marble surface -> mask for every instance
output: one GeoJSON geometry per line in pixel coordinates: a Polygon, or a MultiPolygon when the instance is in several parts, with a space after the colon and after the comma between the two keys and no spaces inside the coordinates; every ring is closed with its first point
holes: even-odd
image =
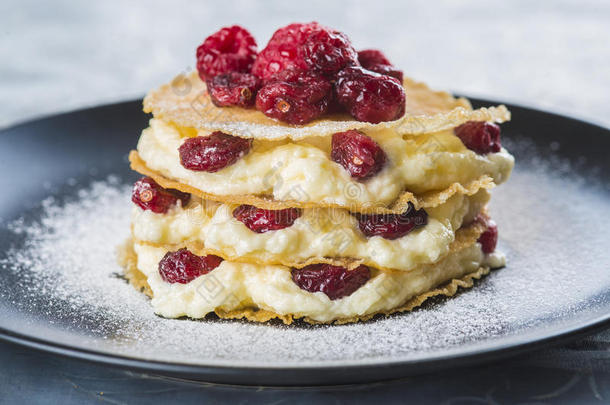
{"type": "MultiPolygon", "coordinates": [[[[226,0],[221,2],[160,1],[134,2],[110,1],[100,2],[5,0],[0,3],[0,127],[44,115],[116,101],[141,97],[147,90],[192,67],[196,45],[220,26],[237,23],[248,27],[263,46],[275,28],[293,21],[317,20],[347,32],[359,48],[381,47],[407,74],[437,87],[467,94],[510,101],[578,116],[610,127],[610,45],[610,2],[594,1],[533,2],[521,0],[502,2],[471,0],[459,2],[310,1],[306,2],[226,0]]],[[[171,399],[220,401],[227,398],[248,403],[294,400],[299,392],[302,398],[330,401],[380,399],[393,403],[406,395],[439,403],[558,402],[598,403],[610,400],[610,330],[575,343],[506,362],[465,370],[459,383],[449,373],[369,386],[315,390],[261,390],[205,385],[87,364],[0,343],[0,404],[27,398],[32,403],[80,403],[93,400],[114,403],[135,403],[171,399]]]]}

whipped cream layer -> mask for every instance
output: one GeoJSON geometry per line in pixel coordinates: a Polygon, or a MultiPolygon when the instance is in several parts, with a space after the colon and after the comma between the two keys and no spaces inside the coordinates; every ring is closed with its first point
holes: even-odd
{"type": "Polygon", "coordinates": [[[200,318],[215,310],[229,311],[251,308],[265,309],[280,315],[293,315],[297,317],[307,317],[315,321],[322,322],[358,317],[394,309],[402,305],[409,299],[426,292],[441,284],[477,271],[485,259],[478,243],[452,253],[435,264],[421,266],[409,272],[373,271],[371,279],[349,296],[332,301],[322,292],[311,293],[301,289],[292,281],[290,268],[283,266],[250,264],[225,261],[208,274],[200,276],[187,284],[172,284],[164,282],[158,272],[158,263],[167,251],[165,248],[137,244],[133,245],[137,256],[137,268],[144,274],[153,293],[152,306],[157,314],[170,318],[186,316],[200,318]]]}
{"type": "Polygon", "coordinates": [[[359,230],[357,219],[346,210],[323,208],[302,210],[303,214],[290,227],[264,233],[253,232],[231,214],[237,205],[213,203],[193,197],[191,202],[184,208],[178,204],[165,214],[157,214],[134,205],[132,213],[133,235],[136,240],[162,245],[200,242],[206,248],[219,253],[224,257],[234,260],[270,264],[296,265],[320,258],[346,258],[361,259],[364,264],[377,268],[409,270],[421,264],[434,262],[449,252],[450,245],[455,239],[455,232],[464,224],[470,223],[489,201],[490,196],[488,190],[483,189],[473,196],[457,194],[440,206],[426,209],[429,223],[397,239],[391,240],[379,236],[367,237],[359,230]]]}
{"type": "Polygon", "coordinates": [[[221,196],[238,195],[267,195],[276,199],[339,205],[347,208],[367,204],[388,205],[395,201],[403,191],[419,193],[444,189],[455,183],[466,184],[488,174],[497,185],[507,180],[513,168],[514,158],[505,150],[495,154],[479,155],[467,149],[451,130],[409,137],[399,135],[393,128],[363,131],[376,141],[386,153],[388,158],[384,169],[373,177],[365,181],[354,180],[343,167],[330,159],[331,137],[311,137],[297,142],[288,140],[276,141],[254,140],[252,150],[234,164],[213,173],[188,170],[181,165],[178,149],[187,137],[209,135],[202,131],[176,126],[157,119],[152,119],[149,127],[142,132],[137,149],[140,156],[149,168],[165,176],[208,193],[221,196]]]}

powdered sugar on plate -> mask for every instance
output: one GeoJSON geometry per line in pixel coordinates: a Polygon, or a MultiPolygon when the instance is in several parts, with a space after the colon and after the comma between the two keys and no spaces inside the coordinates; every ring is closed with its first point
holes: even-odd
{"type": "Polygon", "coordinates": [[[116,248],[129,234],[130,187],[116,178],[95,182],[63,199],[48,198],[34,215],[11,222],[9,228],[13,235],[14,247],[0,258],[0,304],[11,307],[18,314],[0,321],[2,327],[18,325],[25,332],[33,325],[48,329],[48,335],[38,337],[75,347],[142,359],[206,365],[259,366],[270,367],[346,364],[431,358],[513,342],[521,337],[568,326],[576,314],[596,314],[598,304],[607,303],[610,286],[610,260],[606,251],[610,233],[610,217],[607,190],[603,185],[593,187],[587,179],[566,177],[558,167],[566,163],[521,159],[511,180],[494,191],[491,211],[500,228],[500,249],[507,252],[508,267],[494,272],[471,289],[450,299],[437,299],[416,311],[358,324],[338,326],[289,326],[218,320],[163,319],[154,315],[146,297],[135,290],[118,276],[121,270],[116,261],[116,248]]]}

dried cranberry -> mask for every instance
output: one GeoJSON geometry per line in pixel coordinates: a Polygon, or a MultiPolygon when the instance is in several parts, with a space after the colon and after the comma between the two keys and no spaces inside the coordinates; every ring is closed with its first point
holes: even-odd
{"type": "Polygon", "coordinates": [[[350,295],[367,282],[371,276],[370,270],[367,266],[361,265],[353,270],[349,270],[343,267],[335,266],[327,264],[312,264],[300,269],[292,269],[291,273],[293,281],[302,289],[311,292],[322,292],[328,296],[331,300],[339,299],[350,295]]]}
{"type": "Polygon", "coordinates": [[[488,254],[494,252],[497,244],[498,238],[498,231],[497,224],[490,218],[486,216],[480,215],[474,220],[481,222],[481,223],[486,226],[486,229],[479,237],[478,241],[481,245],[483,253],[488,254]]]}
{"type": "Polygon", "coordinates": [[[253,64],[256,57],[257,44],[252,35],[245,29],[236,25],[229,27],[225,27],[208,37],[197,49],[196,55],[197,59],[197,69],[202,80],[226,73],[235,72],[249,72],[253,64]]]}
{"type": "Polygon", "coordinates": [[[362,67],[368,70],[370,66],[377,64],[388,65],[392,65],[388,58],[379,50],[375,49],[367,49],[365,50],[358,51],[358,60],[362,67]]]}
{"type": "Polygon", "coordinates": [[[182,166],[188,169],[196,171],[215,172],[223,168],[233,164],[242,157],[247,154],[252,144],[251,140],[230,135],[217,131],[208,136],[199,136],[187,139],[179,148],[180,159],[182,166]]]}
{"type": "Polygon", "coordinates": [[[308,66],[303,57],[302,47],[309,35],[321,27],[317,22],[307,23],[308,24],[295,23],[279,29],[273,34],[267,45],[258,55],[252,68],[252,73],[265,80],[278,73],[288,69],[294,69],[307,70],[308,66]]]}
{"type": "Polygon", "coordinates": [[[495,153],[500,152],[501,148],[500,135],[500,128],[497,124],[481,121],[469,121],[453,129],[455,134],[455,135],[459,137],[465,146],[469,149],[479,154],[495,153]]]}
{"type": "Polygon", "coordinates": [[[403,72],[396,68],[391,65],[379,64],[375,64],[366,68],[369,70],[377,73],[396,78],[398,80],[402,83],[403,81],[403,72]]]}
{"type": "Polygon", "coordinates": [[[302,211],[296,208],[292,208],[277,210],[269,210],[261,209],[251,205],[241,205],[233,211],[233,216],[251,230],[257,233],[264,233],[269,231],[283,229],[292,226],[296,219],[302,215],[302,211]]]}
{"type": "Polygon", "coordinates": [[[360,67],[352,66],[341,70],[338,74],[335,89],[337,99],[349,112],[355,118],[360,121],[375,123],[396,120],[405,114],[405,92],[400,82],[395,78],[369,71],[360,67]]]}
{"type": "Polygon", "coordinates": [[[304,124],[318,117],[326,112],[330,103],[332,85],[329,80],[313,72],[300,70],[288,69],[270,78],[264,86],[259,90],[256,100],[256,108],[268,116],[292,124],[304,124]]]}
{"type": "Polygon", "coordinates": [[[340,32],[323,27],[309,34],[303,46],[303,56],[305,61],[309,68],[320,72],[324,74],[333,74],[348,65],[358,65],[357,53],[347,36],[340,32]]]}
{"type": "Polygon", "coordinates": [[[358,52],[358,59],[362,67],[368,70],[381,74],[393,77],[397,79],[402,83],[403,81],[403,72],[393,66],[387,58],[381,51],[374,49],[366,49],[358,52]]]}
{"type": "Polygon", "coordinates": [[[382,168],[386,160],[386,154],[381,148],[373,139],[359,131],[355,130],[350,130],[345,132],[335,133],[332,138],[331,157],[333,161],[342,165],[350,174],[353,178],[364,179],[369,178],[378,173],[382,168]]]}
{"type": "Polygon", "coordinates": [[[398,214],[356,214],[361,232],[367,237],[378,236],[391,240],[399,238],[407,234],[413,230],[427,224],[427,213],[424,209],[415,210],[411,203],[405,212],[398,214]]]}
{"type": "Polygon", "coordinates": [[[144,177],[134,183],[132,191],[132,201],[144,210],[149,210],[155,213],[166,213],[179,199],[184,207],[190,199],[190,194],[181,192],[177,190],[163,188],[150,177],[144,177]]]}
{"type": "Polygon", "coordinates": [[[159,263],[158,270],[162,278],[165,282],[186,284],[201,275],[207,274],[219,266],[223,259],[215,255],[197,256],[185,248],[176,251],[166,253],[159,263]]]}
{"type": "Polygon", "coordinates": [[[254,105],[256,94],[261,85],[260,80],[254,75],[246,73],[231,72],[215,76],[211,79],[206,80],[207,88],[212,101],[218,107],[234,106],[247,107],[254,105]]]}

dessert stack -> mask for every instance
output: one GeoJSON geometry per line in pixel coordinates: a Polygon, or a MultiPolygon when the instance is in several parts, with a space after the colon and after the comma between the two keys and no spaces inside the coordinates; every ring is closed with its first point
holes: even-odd
{"type": "Polygon", "coordinates": [[[411,310],[433,295],[451,295],[504,263],[504,256],[495,250],[498,232],[486,209],[492,188],[508,179],[515,160],[501,145],[499,124],[511,118],[504,105],[474,110],[467,99],[456,98],[403,76],[381,51],[373,49],[357,51],[345,34],[316,23],[298,24],[278,29],[261,52],[251,34],[240,26],[225,27],[208,37],[197,50],[197,71],[181,75],[145,96],[144,110],[154,115],[129,157],[133,169],[144,176],[133,185],[132,237],[120,250],[127,280],[150,297],[153,309],[160,316],[202,318],[214,312],[219,317],[263,322],[277,318],[288,324],[299,318],[312,323],[343,323],[367,320],[376,315],[411,310]]]}

